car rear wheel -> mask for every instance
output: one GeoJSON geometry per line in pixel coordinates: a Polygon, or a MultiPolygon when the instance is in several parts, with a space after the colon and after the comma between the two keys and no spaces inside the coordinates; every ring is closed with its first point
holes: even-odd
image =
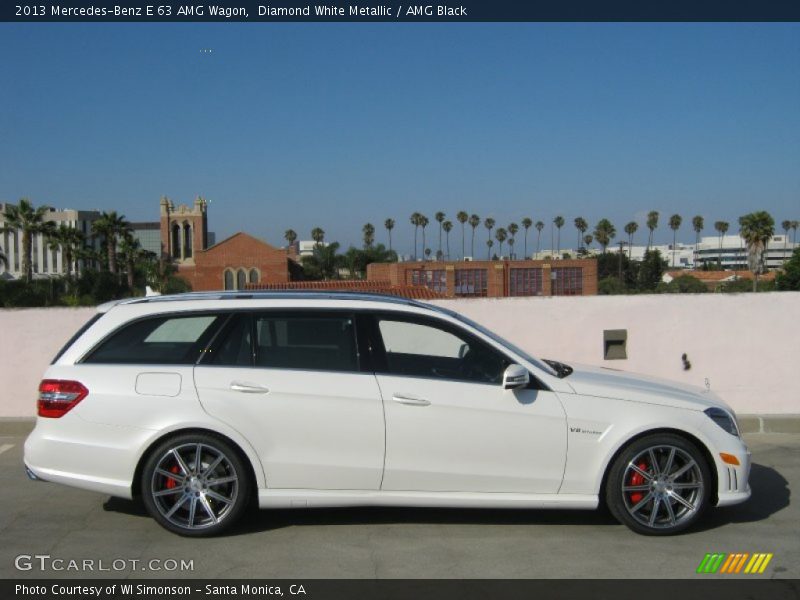
{"type": "Polygon", "coordinates": [[[226,529],[240,517],[246,506],[249,495],[250,483],[247,469],[236,451],[222,439],[208,434],[183,434],[165,441],[151,452],[143,469],[141,485],[143,501],[149,513],[165,528],[180,535],[197,537],[215,535],[226,529]]]}
{"type": "Polygon", "coordinates": [[[655,434],[637,440],[629,445],[616,459],[609,473],[605,489],[607,506],[615,518],[635,532],[647,535],[668,535],[680,532],[692,526],[708,507],[711,487],[711,472],[705,456],[694,444],[679,436],[671,434],[655,434]]]}

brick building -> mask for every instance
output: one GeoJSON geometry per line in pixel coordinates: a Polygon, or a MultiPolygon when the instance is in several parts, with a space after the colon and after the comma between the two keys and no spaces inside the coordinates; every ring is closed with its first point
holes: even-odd
{"type": "Polygon", "coordinates": [[[239,232],[212,246],[208,247],[209,237],[207,222],[207,202],[199,196],[191,207],[184,205],[176,206],[166,198],[162,198],[160,226],[162,253],[178,267],[178,275],[186,280],[195,291],[229,290],[245,289],[249,285],[265,283],[286,283],[301,269],[294,259],[296,255],[270,245],[246,233],[239,232]]]}
{"type": "Polygon", "coordinates": [[[388,263],[372,263],[367,268],[367,280],[386,281],[395,286],[424,286],[447,297],[553,296],[574,295],[596,295],[598,283],[597,274],[597,261],[592,259],[570,260],[448,261],[388,263]]]}

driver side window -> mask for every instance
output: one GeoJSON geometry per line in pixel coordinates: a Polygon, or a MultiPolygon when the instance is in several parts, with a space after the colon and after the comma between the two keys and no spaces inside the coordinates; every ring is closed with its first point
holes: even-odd
{"type": "Polygon", "coordinates": [[[443,326],[404,320],[378,317],[377,322],[379,331],[385,351],[387,372],[393,375],[425,377],[495,384],[501,383],[504,370],[509,363],[505,358],[481,342],[469,336],[443,326]]]}

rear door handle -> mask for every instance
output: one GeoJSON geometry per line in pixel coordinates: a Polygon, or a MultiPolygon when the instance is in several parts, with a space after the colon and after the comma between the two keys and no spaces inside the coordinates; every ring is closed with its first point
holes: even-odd
{"type": "Polygon", "coordinates": [[[427,399],[416,397],[398,394],[393,394],[393,400],[398,403],[407,405],[416,406],[427,406],[431,404],[427,399]]]}
{"type": "Polygon", "coordinates": [[[230,389],[234,391],[246,393],[257,393],[264,394],[269,393],[269,389],[265,387],[260,385],[242,382],[235,381],[230,383],[230,389]]]}

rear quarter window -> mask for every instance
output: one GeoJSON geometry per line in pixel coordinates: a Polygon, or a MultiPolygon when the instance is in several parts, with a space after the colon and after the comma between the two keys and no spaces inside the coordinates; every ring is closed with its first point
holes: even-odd
{"type": "Polygon", "coordinates": [[[82,362],[91,364],[194,364],[222,318],[218,315],[171,315],[143,319],[124,326],[113,333],[96,347],[82,362]]]}

